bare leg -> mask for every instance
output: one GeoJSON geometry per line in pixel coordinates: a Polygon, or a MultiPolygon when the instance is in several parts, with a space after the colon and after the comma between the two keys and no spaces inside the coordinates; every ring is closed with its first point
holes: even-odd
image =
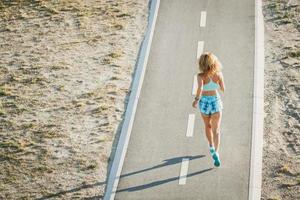
{"type": "Polygon", "coordinates": [[[204,114],[202,112],[201,115],[203,119],[205,126],[205,131],[207,139],[209,143],[209,145],[213,146],[213,139],[212,128],[211,121],[211,117],[204,114]]]}
{"type": "Polygon", "coordinates": [[[220,127],[222,115],[222,114],[221,110],[220,112],[215,113],[211,115],[211,121],[213,136],[214,143],[215,147],[215,151],[218,152],[219,147],[220,143],[220,127]]]}

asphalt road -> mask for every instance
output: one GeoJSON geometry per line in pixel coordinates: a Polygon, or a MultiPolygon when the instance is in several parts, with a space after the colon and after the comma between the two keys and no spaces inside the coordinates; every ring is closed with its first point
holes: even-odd
{"type": "Polygon", "coordinates": [[[131,135],[115,197],[118,200],[141,200],[145,199],[170,200],[184,199],[189,200],[244,200],[248,199],[250,163],[252,114],[253,108],[253,80],[255,32],[255,0],[226,1],[218,0],[211,1],[207,0],[161,0],[160,4],[149,57],[141,92],[132,129],[131,135]],[[214,167],[210,155],[202,121],[199,110],[192,108],[193,95],[191,94],[194,76],[198,71],[197,61],[198,41],[204,41],[204,51],[210,51],[217,55],[222,63],[226,87],[225,93],[221,95],[224,107],[221,128],[221,144],[219,153],[222,164],[219,168],[214,167]],[[195,114],[195,121],[191,138],[186,136],[189,114],[195,114]],[[183,158],[187,167],[187,174],[186,179],[180,177],[183,158]],[[206,11],[205,27],[200,27],[201,11],[206,11]]]}

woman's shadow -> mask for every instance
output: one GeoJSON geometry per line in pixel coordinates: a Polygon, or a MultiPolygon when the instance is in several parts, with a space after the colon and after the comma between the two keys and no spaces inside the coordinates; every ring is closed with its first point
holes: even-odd
{"type": "MultiPolygon", "coordinates": [[[[151,170],[170,165],[177,164],[182,162],[182,159],[186,158],[190,160],[189,161],[200,158],[205,157],[205,155],[198,155],[194,156],[187,156],[177,157],[169,159],[164,160],[164,163],[148,168],[141,170],[120,175],[120,179],[125,177],[128,176],[140,173],[151,170]]],[[[156,186],[170,182],[174,181],[179,180],[180,176],[176,176],[171,178],[161,180],[153,181],[153,182],[137,186],[135,186],[118,190],[115,192],[134,191],[141,190],[156,186]]],[[[212,167],[206,169],[191,173],[186,175],[186,177],[189,177],[201,174],[202,173],[212,170],[213,169],[212,167]]]]}
{"type": "MultiPolygon", "coordinates": [[[[163,163],[147,168],[140,170],[120,175],[118,178],[122,178],[141,173],[147,171],[167,166],[181,163],[183,158],[186,158],[190,160],[190,161],[204,157],[206,156],[204,155],[198,155],[194,156],[186,156],[176,157],[164,160],[163,159],[163,163]]],[[[179,176],[175,176],[177,177],[167,178],[169,179],[160,180],[145,184],[122,189],[116,191],[116,192],[133,191],[145,189],[156,186],[173,181],[179,180],[179,176]]],[[[45,196],[40,198],[37,200],[41,200],[58,197],[65,194],[70,193],[77,192],[83,189],[91,188],[106,184],[107,180],[106,181],[94,183],[94,184],[85,185],[75,188],[69,190],[63,191],[45,196]]],[[[187,178],[188,177],[194,176],[211,170],[214,168],[209,168],[207,169],[202,170],[189,174],[187,174],[187,178]]],[[[100,196],[88,198],[89,199],[98,199],[102,197],[102,195],[100,196]]]]}

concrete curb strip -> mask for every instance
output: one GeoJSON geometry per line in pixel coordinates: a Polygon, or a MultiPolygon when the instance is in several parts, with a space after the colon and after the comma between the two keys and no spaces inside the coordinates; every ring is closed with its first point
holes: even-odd
{"type": "Polygon", "coordinates": [[[263,134],[264,112],[264,24],[262,10],[262,0],[255,0],[255,53],[254,76],[253,106],[252,132],[251,151],[250,177],[249,188],[249,200],[260,200],[261,196],[262,167],[262,161],[263,139],[263,134]]]}

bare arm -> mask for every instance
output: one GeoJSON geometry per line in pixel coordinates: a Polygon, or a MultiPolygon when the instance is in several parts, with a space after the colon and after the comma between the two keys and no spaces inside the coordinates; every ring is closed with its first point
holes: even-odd
{"type": "Polygon", "coordinates": [[[197,104],[197,103],[200,97],[202,91],[203,85],[202,79],[199,74],[197,76],[198,86],[195,98],[192,105],[195,109],[197,104]]]}
{"type": "Polygon", "coordinates": [[[200,97],[203,87],[203,81],[200,75],[197,75],[198,86],[196,94],[196,97],[200,97]]]}
{"type": "Polygon", "coordinates": [[[225,92],[225,86],[223,74],[224,73],[220,72],[220,78],[219,83],[221,91],[225,92]]]}

